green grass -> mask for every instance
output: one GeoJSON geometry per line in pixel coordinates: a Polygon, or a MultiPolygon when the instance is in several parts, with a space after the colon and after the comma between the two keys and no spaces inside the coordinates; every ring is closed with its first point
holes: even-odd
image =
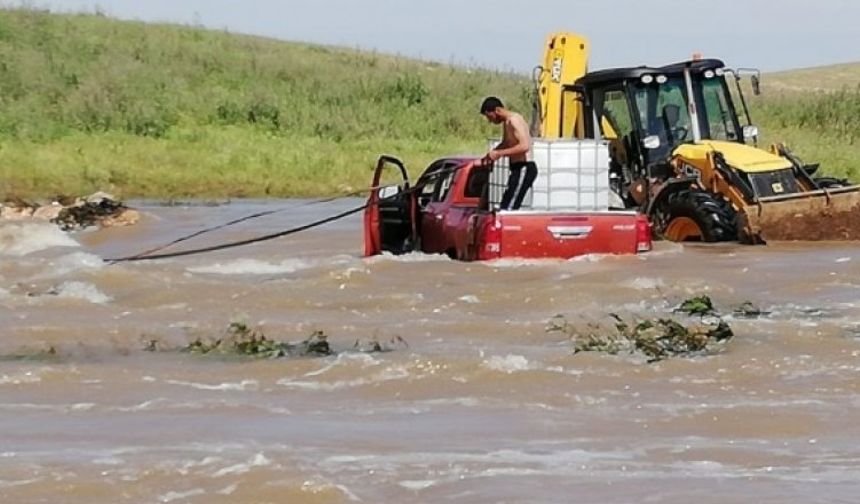
{"type": "Polygon", "coordinates": [[[0,9],[0,193],[31,197],[86,193],[101,189],[126,197],[305,196],[329,194],[367,186],[376,157],[382,153],[400,154],[415,173],[433,158],[449,153],[480,152],[497,132],[476,112],[483,96],[498,94],[520,111],[528,102],[528,80],[518,76],[484,70],[452,67],[366,52],[278,41],[182,26],[119,21],[95,15],[56,15],[38,11],[0,9]]]}
{"type": "Polygon", "coordinates": [[[852,178],[854,182],[860,182],[860,63],[834,65],[780,72],[765,75],[762,83],[763,95],[751,99],[753,121],[760,126],[764,146],[777,142],[783,142],[805,161],[811,163],[820,163],[823,174],[852,178]]]}
{"type": "MultiPolygon", "coordinates": [[[[500,95],[514,110],[529,111],[531,84],[526,76],[436,64],[359,51],[279,41],[184,26],[119,21],[96,15],[57,15],[30,9],[0,9],[0,194],[35,198],[107,190],[122,198],[271,197],[331,195],[366,187],[377,156],[382,153],[401,155],[415,174],[432,159],[450,153],[480,153],[497,130],[479,116],[476,109],[484,95],[500,95]]],[[[807,162],[821,162],[824,172],[859,179],[860,137],[860,64],[766,75],[764,96],[752,100],[753,116],[767,142],[784,140],[807,162]],[[805,82],[816,82],[815,90],[801,88],[805,82]]]]}
{"type": "Polygon", "coordinates": [[[16,141],[4,145],[0,154],[7,193],[32,197],[65,194],[87,194],[99,188],[126,197],[182,198],[187,197],[212,197],[307,196],[348,193],[368,186],[376,157],[382,152],[397,153],[418,166],[444,152],[463,152],[476,148],[467,141],[453,139],[437,140],[368,138],[333,145],[326,139],[315,137],[285,137],[260,134],[241,126],[195,126],[172,128],[164,138],[155,139],[114,132],[93,134],[75,133],[47,143],[16,141]]]}

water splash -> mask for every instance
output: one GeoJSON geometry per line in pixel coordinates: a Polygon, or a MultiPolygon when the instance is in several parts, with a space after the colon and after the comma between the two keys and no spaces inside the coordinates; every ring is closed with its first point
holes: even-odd
{"type": "Polygon", "coordinates": [[[99,291],[97,287],[91,283],[75,281],[61,283],[56,289],[56,294],[59,298],[83,300],[95,304],[106,304],[113,300],[111,297],[99,291]]]}
{"type": "Polygon", "coordinates": [[[288,259],[278,263],[269,262],[253,259],[246,259],[244,258],[226,262],[188,268],[187,270],[192,273],[227,275],[266,275],[289,274],[308,269],[315,265],[311,262],[300,259],[288,259]]]}
{"type": "Polygon", "coordinates": [[[483,366],[491,370],[503,372],[508,374],[512,374],[516,372],[526,371],[531,368],[529,361],[524,356],[518,355],[509,355],[504,357],[500,356],[494,356],[484,361],[483,366]]]}
{"type": "Polygon", "coordinates": [[[44,223],[32,223],[10,224],[0,224],[0,255],[5,255],[21,257],[40,251],[56,247],[79,247],[78,243],[68,235],[60,230],[54,224],[44,223]]]}

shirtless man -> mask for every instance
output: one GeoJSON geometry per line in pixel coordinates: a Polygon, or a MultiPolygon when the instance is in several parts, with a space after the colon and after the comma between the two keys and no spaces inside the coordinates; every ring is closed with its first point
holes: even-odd
{"type": "Polygon", "coordinates": [[[500,204],[500,210],[519,209],[527,193],[537,176],[537,167],[535,163],[528,160],[528,154],[531,142],[528,125],[521,115],[505,108],[501,100],[495,97],[488,97],[482,103],[480,111],[492,124],[503,124],[503,140],[483,157],[482,164],[490,165],[502,157],[508,157],[510,164],[510,173],[505,191],[500,204]],[[525,176],[520,184],[520,179],[523,168],[525,168],[525,176]]]}

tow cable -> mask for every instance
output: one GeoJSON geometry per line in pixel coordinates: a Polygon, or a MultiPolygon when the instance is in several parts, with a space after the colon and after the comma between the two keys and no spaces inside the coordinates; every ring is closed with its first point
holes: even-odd
{"type": "MultiPolygon", "coordinates": [[[[270,215],[308,205],[330,202],[347,197],[356,196],[379,189],[379,187],[371,187],[371,188],[329,198],[316,200],[303,204],[249,215],[178,238],[166,244],[129,256],[103,260],[109,264],[136,262],[180,257],[194,255],[243,246],[274,239],[308,230],[346,217],[364,210],[368,207],[368,203],[328,217],[299,226],[278,232],[249,239],[205,247],[169,253],[156,254],[154,253],[174,245],[204,234],[252,219],[270,215]]],[[[376,204],[391,199],[402,196],[402,193],[410,193],[416,191],[417,187],[408,187],[400,193],[379,199],[376,204]]],[[[457,171],[460,167],[444,170],[429,177],[425,183],[434,181],[439,177],[457,171]]]]}
{"type": "MultiPolygon", "coordinates": [[[[164,254],[154,255],[155,253],[172,246],[213,231],[219,230],[249,220],[296,209],[305,206],[335,201],[342,198],[360,195],[369,191],[365,190],[361,190],[337,196],[312,201],[299,205],[293,205],[278,209],[261,212],[249,215],[192,233],[181,237],[167,243],[130,256],[104,260],[112,264],[119,262],[132,262],[171,257],[176,257],[169,254],[164,254]]],[[[183,255],[191,255],[191,253],[201,253],[209,250],[200,249],[188,250],[183,255]]],[[[289,234],[303,230],[297,228],[284,231],[284,233],[289,234]]],[[[312,223],[308,226],[321,225],[327,223],[327,222],[312,223]]],[[[246,244],[237,242],[238,244],[231,246],[238,246],[246,244]]],[[[361,209],[353,209],[357,212],[361,209]]]]}
{"type": "MultiPolygon", "coordinates": [[[[126,262],[137,262],[186,256],[238,247],[242,246],[274,239],[314,228],[359,212],[367,208],[367,203],[360,206],[323,219],[275,233],[254,238],[212,246],[193,249],[170,253],[156,254],[150,254],[142,253],[132,256],[109,259],[104,260],[111,264],[126,262]]],[[[159,250],[165,248],[170,245],[166,245],[156,249],[159,250]]],[[[242,220],[247,220],[254,217],[248,216],[242,220]]],[[[211,230],[228,225],[224,224],[211,230]]],[[[198,236],[207,230],[195,234],[198,236]]],[[[190,236],[181,240],[190,239],[190,236]]]]}

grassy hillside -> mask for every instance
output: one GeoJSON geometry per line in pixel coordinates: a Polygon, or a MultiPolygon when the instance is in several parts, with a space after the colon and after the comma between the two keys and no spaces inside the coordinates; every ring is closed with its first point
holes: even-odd
{"type": "Polygon", "coordinates": [[[495,132],[477,112],[482,97],[498,93],[521,110],[525,104],[527,83],[523,78],[491,72],[456,68],[369,53],[277,41],[186,27],[125,22],[92,15],[54,15],[31,10],[0,10],[0,177],[0,192],[30,196],[108,190],[125,197],[240,196],[301,196],[337,193],[342,187],[366,187],[377,155],[384,152],[402,155],[415,171],[434,157],[453,152],[478,152],[495,132]]]}
{"type": "MultiPolygon", "coordinates": [[[[476,113],[481,98],[490,94],[500,95],[516,109],[527,113],[529,83],[527,77],[453,67],[364,52],[279,41],[187,27],[119,21],[93,15],[54,15],[34,10],[0,10],[0,193],[29,197],[87,193],[101,188],[123,197],[307,196],[337,193],[366,186],[378,153],[400,154],[415,173],[431,159],[447,153],[482,151],[488,138],[498,133],[476,113]]],[[[860,64],[767,75],[764,82],[765,95],[752,101],[754,121],[762,127],[765,141],[784,139],[807,161],[821,161],[826,172],[860,178],[860,64]]],[[[535,40],[535,59],[539,56],[540,41],[535,40]]]]}
{"type": "Polygon", "coordinates": [[[860,63],[848,63],[772,73],[767,76],[768,87],[776,92],[837,91],[847,87],[856,89],[860,84],[860,63]]]}
{"type": "Polygon", "coordinates": [[[826,173],[850,178],[856,183],[860,183],[860,63],[855,63],[796,70],[765,75],[762,83],[763,95],[752,100],[753,120],[762,127],[765,142],[784,141],[807,162],[819,162],[826,173]]]}

